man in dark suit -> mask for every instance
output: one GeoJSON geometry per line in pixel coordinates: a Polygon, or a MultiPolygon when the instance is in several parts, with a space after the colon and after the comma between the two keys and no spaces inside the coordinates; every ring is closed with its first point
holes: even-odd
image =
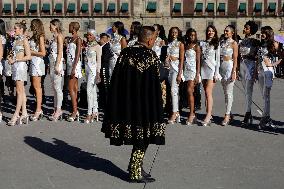
{"type": "Polygon", "coordinates": [[[114,55],[111,49],[109,41],[110,39],[109,35],[105,33],[101,33],[103,34],[100,34],[100,40],[99,42],[102,47],[101,67],[100,75],[102,82],[98,85],[99,89],[99,107],[101,107],[104,111],[107,100],[108,90],[110,83],[110,79],[109,70],[110,60],[114,55]]]}

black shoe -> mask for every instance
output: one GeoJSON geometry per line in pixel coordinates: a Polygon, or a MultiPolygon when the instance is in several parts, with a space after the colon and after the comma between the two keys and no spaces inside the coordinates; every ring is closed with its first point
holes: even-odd
{"type": "Polygon", "coordinates": [[[143,177],[151,177],[151,174],[147,173],[143,168],[143,166],[141,172],[141,173],[143,177]]]}
{"type": "Polygon", "coordinates": [[[257,129],[260,130],[264,128],[265,126],[266,128],[266,124],[271,120],[270,117],[266,116],[264,117],[262,117],[259,124],[257,125],[257,129]]]}
{"type": "MultiPolygon", "coordinates": [[[[151,174],[147,173],[143,168],[142,166],[141,173],[142,177],[151,177],[151,174]]],[[[130,170],[128,166],[127,172],[128,171],[130,170]]]]}
{"type": "Polygon", "coordinates": [[[242,127],[247,127],[251,125],[252,125],[253,121],[253,116],[252,118],[251,112],[246,112],[245,117],[244,115],[244,119],[241,124],[242,127]]]}
{"type": "Polygon", "coordinates": [[[149,177],[145,177],[141,176],[143,177],[139,179],[130,179],[130,181],[128,182],[133,183],[149,183],[157,181],[153,178],[149,177]]]}

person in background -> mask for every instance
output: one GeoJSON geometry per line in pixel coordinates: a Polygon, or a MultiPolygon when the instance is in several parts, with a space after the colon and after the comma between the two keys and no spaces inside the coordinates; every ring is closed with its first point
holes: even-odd
{"type": "Polygon", "coordinates": [[[52,86],[54,94],[54,111],[51,117],[48,118],[52,121],[62,120],[62,104],[63,98],[62,85],[62,81],[64,73],[63,68],[63,38],[64,40],[62,33],[62,24],[59,19],[55,19],[50,22],[50,30],[53,34],[53,38],[50,43],[49,67],[52,86]]]}
{"type": "Polygon", "coordinates": [[[45,45],[45,38],[44,27],[42,21],[39,19],[33,19],[31,22],[31,26],[30,26],[32,33],[33,31],[33,35],[30,39],[31,54],[30,69],[30,75],[32,78],[32,85],[34,89],[36,98],[36,110],[34,114],[30,117],[32,121],[36,121],[42,118],[43,118],[43,112],[41,107],[42,105],[42,92],[41,77],[46,74],[45,73],[45,66],[43,58],[46,54],[45,45]]]}
{"type": "Polygon", "coordinates": [[[169,42],[167,52],[167,57],[166,62],[168,62],[170,66],[169,76],[168,78],[171,86],[172,108],[172,114],[169,119],[167,123],[174,124],[174,122],[180,122],[179,105],[179,85],[182,79],[183,70],[184,56],[184,45],[182,41],[182,34],[181,30],[177,27],[173,27],[169,30],[169,34],[168,41],[169,42]]]}
{"type": "Polygon", "coordinates": [[[128,46],[133,46],[138,40],[138,36],[140,32],[142,25],[139,21],[136,21],[132,22],[130,29],[130,38],[129,38],[127,46],[130,47],[128,46]]]}
{"type": "Polygon", "coordinates": [[[251,111],[252,99],[254,82],[256,78],[257,71],[256,67],[257,53],[259,45],[259,40],[255,39],[255,35],[258,30],[258,25],[253,21],[249,21],[244,24],[243,34],[245,34],[245,38],[239,43],[240,65],[240,75],[243,87],[244,87],[245,93],[245,113],[244,118],[242,122],[242,126],[247,126],[251,125],[253,121],[253,117],[251,111]]]}
{"type": "Polygon", "coordinates": [[[101,81],[100,76],[101,62],[102,52],[102,48],[96,41],[96,31],[93,29],[89,29],[87,33],[87,42],[85,52],[86,52],[85,57],[85,64],[87,83],[87,94],[88,110],[88,114],[85,120],[85,123],[90,123],[94,120],[98,121],[99,120],[98,107],[96,84],[100,82],[101,81]]]}
{"type": "Polygon", "coordinates": [[[213,89],[216,82],[216,81],[221,79],[219,72],[220,62],[220,49],[218,35],[215,26],[211,25],[209,25],[206,29],[206,41],[200,43],[201,49],[201,75],[202,83],[204,88],[206,100],[206,116],[202,123],[203,126],[210,126],[212,121],[213,96],[213,89]]]}
{"type": "Polygon", "coordinates": [[[26,102],[27,100],[25,91],[24,82],[27,81],[27,61],[31,60],[31,56],[30,47],[28,40],[25,36],[24,34],[27,28],[26,25],[25,21],[21,21],[23,22],[16,23],[14,28],[15,30],[15,39],[13,45],[13,54],[11,54],[8,58],[9,63],[12,64],[12,79],[16,82],[17,100],[16,109],[11,119],[8,123],[9,126],[13,126],[17,124],[28,123],[29,119],[29,116],[26,107],[26,102]],[[20,115],[20,110],[22,113],[21,117],[20,115]]]}
{"type": "Polygon", "coordinates": [[[258,51],[258,60],[257,64],[258,76],[258,81],[263,99],[264,108],[260,122],[257,127],[258,129],[262,129],[267,126],[272,127],[274,127],[272,120],[270,116],[270,94],[273,84],[274,73],[274,69],[273,67],[280,63],[283,59],[280,59],[276,61],[275,56],[279,48],[279,42],[275,41],[274,38],[274,34],[273,29],[269,26],[265,26],[261,28],[261,45],[258,51]]]}
{"type": "Polygon", "coordinates": [[[126,47],[127,47],[127,43],[126,38],[124,25],[122,22],[118,21],[115,21],[112,27],[112,33],[110,41],[111,48],[113,52],[113,56],[110,63],[110,67],[109,73],[111,78],[112,73],[116,63],[117,59],[120,54],[121,50],[126,47]]]}
{"type": "Polygon", "coordinates": [[[232,113],[231,115],[231,110],[233,103],[233,90],[235,81],[237,77],[237,73],[238,53],[238,49],[237,36],[235,28],[233,25],[228,25],[224,30],[224,37],[222,41],[220,43],[220,53],[221,57],[220,66],[220,74],[222,78],[221,82],[223,87],[225,98],[225,100],[226,110],[224,119],[221,124],[222,126],[226,126],[232,122],[233,118],[232,113]]]}
{"type": "Polygon", "coordinates": [[[99,89],[99,107],[103,109],[104,112],[105,107],[106,109],[108,95],[108,91],[110,84],[110,77],[109,70],[111,60],[113,56],[114,56],[109,43],[110,38],[107,33],[103,33],[101,34],[100,35],[100,40],[99,42],[102,48],[101,65],[100,75],[101,81],[98,85],[99,89]]]}
{"type": "Polygon", "coordinates": [[[68,82],[69,92],[71,97],[72,107],[72,112],[68,119],[69,122],[72,122],[76,120],[79,121],[78,102],[78,96],[77,98],[78,92],[78,79],[82,78],[81,63],[80,57],[81,55],[82,40],[78,35],[78,31],[80,27],[79,23],[77,22],[71,22],[69,25],[69,31],[72,35],[72,37],[69,42],[67,48],[67,73],[69,77],[69,84],[68,82]]]}
{"type": "Polygon", "coordinates": [[[186,32],[185,60],[184,73],[185,80],[187,83],[188,102],[190,110],[190,111],[186,124],[190,126],[196,123],[197,122],[197,118],[195,114],[195,100],[194,95],[195,85],[199,83],[200,77],[200,55],[201,51],[197,41],[198,41],[197,36],[197,32],[193,28],[189,28],[186,32]]]}
{"type": "Polygon", "coordinates": [[[2,76],[3,74],[3,65],[5,64],[6,56],[6,52],[5,54],[6,46],[5,48],[6,42],[6,34],[5,23],[1,18],[0,20],[0,44],[3,44],[1,45],[0,46],[0,122],[2,122],[2,116],[3,118],[2,109],[2,101],[4,94],[4,85],[2,76]]]}

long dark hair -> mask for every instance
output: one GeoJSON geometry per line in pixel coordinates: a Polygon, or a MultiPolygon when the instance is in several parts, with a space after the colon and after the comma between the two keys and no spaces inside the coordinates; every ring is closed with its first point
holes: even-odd
{"type": "Polygon", "coordinates": [[[113,27],[114,25],[117,29],[118,34],[124,36],[122,37],[126,37],[124,33],[125,27],[124,29],[124,24],[122,22],[118,21],[117,21],[113,23],[113,27]]]}
{"type": "Polygon", "coordinates": [[[195,29],[191,28],[189,28],[186,32],[185,36],[184,37],[185,44],[188,45],[191,43],[195,43],[195,45],[198,41],[197,37],[197,33],[195,29]],[[194,41],[191,41],[190,37],[188,36],[192,33],[195,33],[196,37],[194,41]]]}
{"type": "Polygon", "coordinates": [[[136,35],[136,38],[139,34],[142,27],[142,24],[138,21],[134,21],[133,23],[132,21],[133,32],[130,32],[130,36],[129,41],[131,41],[136,35]]]}
{"type": "Polygon", "coordinates": [[[234,25],[228,25],[224,28],[230,28],[233,33],[232,38],[234,41],[238,42],[237,33],[234,25]]]}
{"type": "Polygon", "coordinates": [[[182,33],[182,31],[177,27],[171,27],[169,31],[168,37],[168,41],[170,44],[173,40],[173,38],[171,34],[174,29],[176,29],[178,31],[178,35],[177,40],[183,42],[182,33]]]}
{"type": "Polygon", "coordinates": [[[209,43],[209,45],[215,46],[214,47],[215,50],[218,48],[219,42],[217,30],[215,26],[213,25],[209,25],[208,27],[207,25],[206,32],[206,40],[207,40],[209,39],[208,34],[208,32],[210,28],[214,30],[215,34],[214,36],[209,43]]]}
{"type": "Polygon", "coordinates": [[[33,31],[33,35],[32,37],[37,45],[39,45],[40,39],[40,37],[45,37],[44,27],[42,21],[39,19],[33,19],[31,22],[31,30],[33,31]]]}
{"type": "Polygon", "coordinates": [[[4,35],[2,36],[6,37],[6,32],[5,23],[1,18],[0,20],[0,35],[4,35]]]}
{"type": "Polygon", "coordinates": [[[270,55],[271,54],[277,53],[276,52],[276,50],[274,46],[274,34],[273,29],[269,26],[265,26],[261,28],[261,33],[264,33],[266,35],[266,39],[262,40],[261,43],[263,46],[266,42],[267,45],[267,49],[270,55]]]}
{"type": "Polygon", "coordinates": [[[253,21],[250,20],[246,22],[244,26],[248,25],[249,27],[250,25],[250,31],[251,35],[257,34],[256,33],[258,30],[258,25],[253,21]]]}

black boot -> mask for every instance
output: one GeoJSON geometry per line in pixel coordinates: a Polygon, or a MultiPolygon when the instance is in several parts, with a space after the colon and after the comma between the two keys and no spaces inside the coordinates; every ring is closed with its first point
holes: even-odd
{"type": "Polygon", "coordinates": [[[247,127],[251,125],[252,125],[253,121],[253,118],[251,112],[246,112],[245,117],[244,115],[244,119],[241,124],[242,127],[247,127]]]}
{"type": "Polygon", "coordinates": [[[130,182],[135,183],[145,183],[154,182],[155,180],[155,179],[150,177],[146,177],[142,175],[142,164],[145,153],[141,150],[135,150],[131,155],[129,171],[130,178],[130,182]]]}

